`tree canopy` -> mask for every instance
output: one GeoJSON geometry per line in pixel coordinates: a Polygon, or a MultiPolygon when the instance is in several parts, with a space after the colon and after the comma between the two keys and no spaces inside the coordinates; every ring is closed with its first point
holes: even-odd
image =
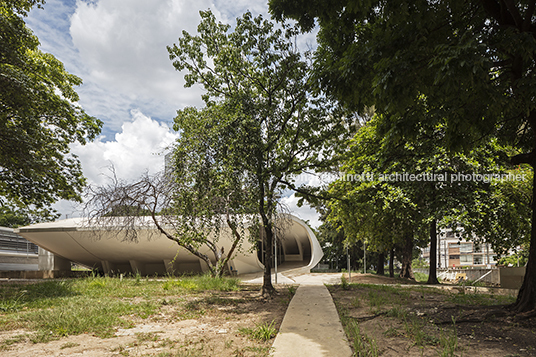
{"type": "Polygon", "coordinates": [[[205,200],[206,209],[224,211],[232,207],[228,205],[235,199],[252,214],[256,216],[261,229],[260,236],[265,246],[263,291],[270,294],[273,290],[271,280],[273,233],[273,220],[276,213],[278,196],[283,189],[299,190],[298,175],[331,165],[339,144],[343,143],[353,119],[336,112],[335,106],[321,94],[315,93],[310,77],[310,62],[306,54],[302,54],[295,48],[294,41],[297,31],[287,26],[278,27],[259,16],[254,18],[249,12],[237,19],[236,27],[230,32],[231,26],[217,22],[211,11],[202,11],[197,37],[184,32],[176,45],[167,48],[177,71],[185,71],[186,86],[201,84],[206,91],[203,97],[205,108],[184,108],[177,117],[175,129],[181,133],[176,154],[177,179],[190,186],[205,183],[204,192],[214,197],[211,191],[220,191],[220,199],[205,200]],[[199,148],[195,153],[185,148],[199,148]],[[188,163],[188,171],[182,168],[188,163]]]}
{"type": "MultiPolygon", "coordinates": [[[[380,0],[355,3],[351,1],[337,0],[326,2],[270,0],[271,13],[278,19],[295,18],[304,30],[309,30],[317,23],[320,28],[318,35],[319,46],[315,55],[316,82],[331,95],[351,107],[358,109],[374,105],[379,113],[388,115],[389,119],[380,130],[393,141],[414,140],[423,124],[445,122],[445,146],[449,149],[469,148],[483,138],[494,136],[522,152],[511,159],[514,164],[526,163],[536,167],[536,103],[533,99],[536,88],[536,30],[535,1],[482,0],[478,2],[456,1],[428,1],[380,0]]],[[[517,313],[536,309],[536,228],[534,216],[536,205],[532,200],[533,219],[529,259],[523,284],[514,307],[517,313]]]]}
{"type": "Polygon", "coordinates": [[[69,145],[75,142],[83,144],[99,135],[102,122],[90,116],[76,103],[79,99],[74,87],[82,83],[81,79],[67,72],[61,62],[52,55],[39,50],[39,40],[26,25],[23,19],[33,6],[42,6],[44,0],[31,0],[13,1],[0,1],[0,204],[32,205],[38,208],[46,207],[60,199],[80,200],[80,194],[85,182],[80,164],[77,158],[71,154],[69,145]]]}

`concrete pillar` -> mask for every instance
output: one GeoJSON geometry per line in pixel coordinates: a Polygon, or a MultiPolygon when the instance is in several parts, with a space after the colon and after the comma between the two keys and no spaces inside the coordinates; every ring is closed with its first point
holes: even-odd
{"type": "Polygon", "coordinates": [[[133,260],[129,260],[130,265],[132,270],[132,273],[135,274],[146,275],[146,268],[145,263],[138,261],[133,260]]]}
{"type": "Polygon", "coordinates": [[[166,259],[163,260],[165,266],[166,272],[171,275],[175,275],[174,260],[166,259]]]}
{"type": "Polygon", "coordinates": [[[70,260],[64,258],[56,255],[46,250],[39,247],[38,252],[38,271],[71,271],[71,264],[70,260]]]}
{"type": "Polygon", "coordinates": [[[102,266],[104,273],[109,275],[113,273],[114,272],[115,264],[111,263],[113,262],[105,261],[101,261],[102,266]]]}

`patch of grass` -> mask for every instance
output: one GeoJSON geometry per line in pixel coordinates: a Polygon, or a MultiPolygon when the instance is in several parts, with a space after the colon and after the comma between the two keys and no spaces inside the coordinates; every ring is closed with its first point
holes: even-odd
{"type": "Polygon", "coordinates": [[[389,328],[382,333],[387,337],[399,337],[400,335],[400,334],[396,328],[392,327],[389,328]]]}
{"type": "Polygon", "coordinates": [[[24,334],[20,334],[4,340],[2,342],[0,345],[0,351],[9,349],[11,345],[25,341],[28,337],[28,335],[24,334]]]}
{"type": "MultiPolygon", "coordinates": [[[[234,291],[240,288],[238,279],[223,278],[219,279],[207,276],[191,277],[163,281],[154,281],[142,280],[138,275],[127,279],[93,276],[80,279],[46,281],[33,284],[0,286],[0,311],[4,313],[0,317],[0,330],[7,330],[19,328],[27,328],[35,332],[28,334],[32,342],[45,342],[64,336],[88,333],[103,337],[113,336],[116,327],[127,328],[133,325],[126,317],[137,316],[145,319],[152,315],[163,305],[177,302],[182,299],[166,300],[166,296],[176,296],[178,292],[174,289],[167,291],[161,288],[167,284],[171,286],[191,286],[188,290],[201,291],[211,290],[222,291],[234,291]]],[[[182,319],[198,316],[204,313],[194,302],[186,306],[182,319]]],[[[243,301],[217,297],[208,297],[206,304],[237,304],[243,301]]]]}
{"type": "Polygon", "coordinates": [[[424,273],[416,272],[414,272],[414,276],[416,281],[419,282],[427,282],[428,280],[429,275],[424,273]]]}
{"type": "MultiPolygon", "coordinates": [[[[242,349],[245,351],[253,352],[255,356],[260,357],[268,357],[270,352],[271,347],[251,346],[247,346],[242,349]]],[[[241,352],[240,354],[236,354],[236,356],[241,356],[243,355],[241,352]]]]}
{"type": "Polygon", "coordinates": [[[485,306],[498,305],[504,305],[514,303],[516,298],[511,296],[497,295],[481,294],[475,293],[459,293],[450,295],[447,299],[449,302],[460,305],[481,305],[485,306]]]}
{"type": "Polygon", "coordinates": [[[351,303],[354,308],[360,308],[362,305],[362,301],[360,297],[358,296],[356,296],[352,301],[351,303]]]}
{"type": "Polygon", "coordinates": [[[85,333],[90,333],[102,337],[109,337],[113,336],[116,327],[128,328],[133,324],[121,318],[121,316],[134,314],[146,318],[155,312],[157,305],[153,302],[146,301],[136,304],[131,304],[125,301],[113,300],[94,301],[85,297],[78,297],[64,300],[63,303],[50,309],[42,309],[31,311],[19,317],[19,321],[32,328],[55,337],[60,337],[85,333]]]}
{"type": "Polygon", "coordinates": [[[426,328],[426,324],[423,320],[419,318],[414,316],[409,315],[404,318],[403,323],[404,329],[406,333],[406,336],[412,340],[414,345],[419,346],[433,345],[434,346],[439,344],[439,339],[433,335],[429,333],[426,328]]]}
{"type": "Polygon", "coordinates": [[[204,304],[215,305],[232,306],[236,306],[242,303],[246,303],[246,299],[240,298],[242,299],[237,299],[233,298],[223,297],[216,295],[212,295],[212,296],[204,298],[205,299],[201,300],[204,304]]]}
{"type": "Polygon", "coordinates": [[[235,278],[223,277],[222,278],[212,277],[208,275],[201,275],[203,276],[184,277],[176,280],[172,279],[163,283],[163,289],[168,290],[175,289],[193,291],[235,291],[239,290],[239,279],[235,278]]]}
{"type": "Polygon", "coordinates": [[[257,324],[255,328],[248,328],[250,327],[243,328],[239,328],[239,332],[244,335],[251,337],[253,339],[264,341],[267,341],[274,337],[278,333],[274,326],[276,321],[272,321],[269,325],[267,322],[261,324],[257,324]]]}
{"type": "Polygon", "coordinates": [[[378,349],[376,341],[372,338],[361,332],[359,325],[356,321],[350,321],[345,327],[348,335],[350,336],[353,341],[354,355],[365,357],[375,357],[379,356],[378,349]]]}
{"type": "Polygon", "coordinates": [[[139,333],[136,333],[136,337],[138,342],[147,342],[151,341],[155,342],[158,341],[158,333],[154,332],[143,332],[139,333]]]}
{"type": "Polygon", "coordinates": [[[458,350],[458,339],[456,326],[454,317],[452,318],[453,326],[452,330],[445,332],[445,330],[441,330],[441,333],[439,339],[439,344],[442,349],[440,352],[440,356],[444,357],[448,357],[455,356],[455,354],[458,350]]]}
{"type": "Polygon", "coordinates": [[[288,291],[291,298],[295,295],[297,288],[297,287],[292,285],[287,287],[288,291]]]}
{"type": "Polygon", "coordinates": [[[406,309],[402,307],[398,306],[395,306],[387,312],[387,316],[394,317],[398,319],[406,319],[408,315],[408,313],[406,309]]]}
{"type": "Polygon", "coordinates": [[[386,294],[383,294],[377,291],[371,290],[368,293],[368,298],[369,306],[372,307],[381,307],[388,303],[390,299],[386,294]]]}
{"type": "Polygon", "coordinates": [[[64,343],[60,348],[61,349],[71,348],[76,347],[80,345],[79,343],[69,342],[68,343],[64,343]]]}
{"type": "Polygon", "coordinates": [[[349,290],[350,286],[350,285],[347,278],[343,275],[342,277],[341,275],[341,286],[343,290],[349,290]]]}

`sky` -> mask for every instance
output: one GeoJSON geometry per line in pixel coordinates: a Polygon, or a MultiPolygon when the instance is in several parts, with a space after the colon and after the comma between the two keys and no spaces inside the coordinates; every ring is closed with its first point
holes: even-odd
{"type": "MultiPolygon", "coordinates": [[[[80,158],[84,174],[91,185],[102,185],[109,182],[112,165],[119,180],[133,181],[146,172],[155,173],[163,169],[164,161],[163,156],[179,135],[172,130],[173,122],[177,110],[190,106],[202,107],[202,90],[199,86],[184,88],[184,73],[177,72],[171,64],[166,47],[175,43],[184,29],[194,35],[200,19],[198,11],[210,9],[221,22],[234,24],[235,19],[248,10],[255,16],[260,14],[269,19],[267,0],[195,0],[47,0],[44,9],[33,9],[25,21],[40,40],[42,51],[50,53],[63,62],[67,71],[80,77],[84,83],[76,89],[80,97],[79,103],[88,114],[98,118],[104,122],[100,138],[84,146],[74,144],[71,151],[80,158]]],[[[308,207],[297,207],[297,198],[289,193],[280,200],[294,214],[315,227],[319,225],[317,213],[308,207]]],[[[64,218],[80,215],[79,207],[69,202],[60,202],[55,206],[64,218]]],[[[300,47],[307,48],[314,47],[314,33],[299,38],[300,47]]]]}

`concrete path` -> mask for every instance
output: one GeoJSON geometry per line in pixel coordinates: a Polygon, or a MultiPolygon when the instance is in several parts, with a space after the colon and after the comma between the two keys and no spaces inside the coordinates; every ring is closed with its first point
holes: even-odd
{"type": "Polygon", "coordinates": [[[279,331],[275,339],[271,356],[278,357],[297,357],[301,356],[308,357],[334,356],[339,357],[350,357],[352,353],[330,293],[324,285],[325,281],[340,280],[340,275],[336,278],[332,275],[316,275],[307,274],[292,278],[296,282],[301,281],[300,285],[290,303],[279,331]]]}

